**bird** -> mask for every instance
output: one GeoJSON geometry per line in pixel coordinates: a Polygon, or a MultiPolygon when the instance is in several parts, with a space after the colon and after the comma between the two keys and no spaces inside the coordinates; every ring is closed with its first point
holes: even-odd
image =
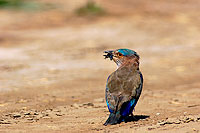
{"type": "Polygon", "coordinates": [[[104,51],[105,55],[105,59],[109,58],[110,60],[115,62],[117,66],[117,69],[112,73],[108,76],[106,84],[105,97],[108,109],[110,113],[109,117],[108,118],[104,124],[105,126],[110,125],[120,124],[122,121],[127,122],[130,117],[134,118],[133,111],[138,101],[142,91],[143,85],[143,76],[139,68],[139,61],[140,57],[139,56],[135,51],[128,49],[115,49],[117,50],[112,50],[104,51]]]}

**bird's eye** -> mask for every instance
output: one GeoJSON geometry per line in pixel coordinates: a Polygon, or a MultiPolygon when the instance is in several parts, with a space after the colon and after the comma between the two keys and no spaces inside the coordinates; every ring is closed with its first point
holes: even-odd
{"type": "Polygon", "coordinates": [[[122,56],[122,54],[120,53],[118,53],[118,56],[122,56]]]}

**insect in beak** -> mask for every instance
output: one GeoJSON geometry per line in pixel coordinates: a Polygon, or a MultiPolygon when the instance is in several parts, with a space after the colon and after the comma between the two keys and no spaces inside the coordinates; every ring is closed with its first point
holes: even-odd
{"type": "Polygon", "coordinates": [[[105,59],[110,58],[110,60],[113,60],[113,55],[114,57],[113,52],[112,50],[108,51],[104,51],[105,55],[102,56],[105,56],[105,59]]]}

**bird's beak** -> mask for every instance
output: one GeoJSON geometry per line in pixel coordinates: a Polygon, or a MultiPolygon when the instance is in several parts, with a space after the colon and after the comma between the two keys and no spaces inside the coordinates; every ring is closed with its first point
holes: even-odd
{"type": "Polygon", "coordinates": [[[113,60],[113,52],[115,51],[112,50],[108,50],[110,51],[104,51],[105,55],[102,56],[105,56],[105,59],[110,58],[110,60],[113,60]]]}

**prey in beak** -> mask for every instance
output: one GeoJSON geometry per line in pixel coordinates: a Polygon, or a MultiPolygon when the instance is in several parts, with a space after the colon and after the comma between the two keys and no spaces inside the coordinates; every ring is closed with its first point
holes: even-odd
{"type": "Polygon", "coordinates": [[[112,49],[111,51],[104,51],[105,55],[102,55],[106,57],[104,59],[110,58],[108,59],[113,60],[113,55],[114,57],[112,49]]]}

